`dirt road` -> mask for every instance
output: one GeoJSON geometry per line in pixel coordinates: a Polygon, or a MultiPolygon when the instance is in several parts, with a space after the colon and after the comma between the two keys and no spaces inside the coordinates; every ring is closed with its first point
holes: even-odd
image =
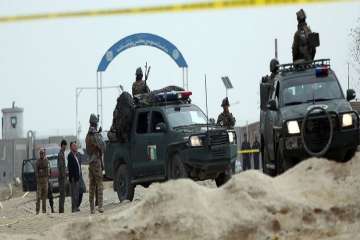
{"type": "MultiPolygon", "coordinates": [[[[3,202],[4,207],[0,212],[0,239],[108,239],[234,239],[252,240],[293,239],[299,240],[318,239],[338,240],[343,239],[360,239],[360,157],[356,156],[352,161],[342,164],[320,159],[309,159],[277,178],[271,178],[256,171],[250,171],[236,175],[229,183],[219,189],[208,183],[204,185],[187,180],[172,181],[162,184],[153,184],[147,189],[137,187],[135,201],[119,204],[108,183],[105,192],[105,213],[90,216],[86,194],[80,213],[53,214],[34,216],[34,194],[3,202]]],[[[69,199],[67,199],[67,210],[69,211],[69,199]]]]}

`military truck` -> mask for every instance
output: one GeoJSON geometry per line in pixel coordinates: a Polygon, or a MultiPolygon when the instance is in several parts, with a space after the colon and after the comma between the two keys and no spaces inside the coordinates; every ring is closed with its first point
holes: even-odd
{"type": "Polygon", "coordinates": [[[129,140],[123,143],[107,141],[104,159],[105,177],[113,180],[113,188],[117,193],[120,201],[133,199],[136,185],[148,186],[152,183],[165,181],[169,179],[188,178],[195,180],[215,179],[217,186],[221,186],[230,179],[237,155],[236,136],[235,131],[226,129],[209,123],[207,117],[199,107],[191,103],[190,97],[192,93],[188,91],[174,91],[156,94],[155,101],[150,104],[136,104],[132,125],[129,132],[129,140]]]}
{"type": "Polygon", "coordinates": [[[293,166],[297,163],[309,157],[324,157],[340,161],[349,160],[354,154],[359,143],[359,114],[351,108],[349,101],[355,98],[355,90],[348,89],[345,97],[335,72],[331,68],[329,59],[322,59],[309,62],[303,62],[278,65],[271,64],[272,75],[263,78],[260,84],[260,96],[261,100],[260,123],[261,149],[264,172],[272,176],[280,174],[293,166]]]}

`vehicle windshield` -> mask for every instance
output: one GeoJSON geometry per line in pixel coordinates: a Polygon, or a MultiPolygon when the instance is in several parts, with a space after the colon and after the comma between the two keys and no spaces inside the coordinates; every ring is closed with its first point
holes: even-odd
{"type": "Polygon", "coordinates": [[[203,124],[207,124],[207,120],[206,116],[200,109],[188,107],[180,107],[178,108],[167,112],[167,115],[169,123],[172,128],[183,127],[194,125],[203,124]]]}
{"type": "Polygon", "coordinates": [[[282,97],[281,101],[284,106],[294,105],[316,101],[314,102],[324,101],[343,98],[342,92],[337,80],[332,76],[330,76],[325,78],[307,77],[300,80],[290,80],[285,83],[282,91],[281,97],[282,97]]]}

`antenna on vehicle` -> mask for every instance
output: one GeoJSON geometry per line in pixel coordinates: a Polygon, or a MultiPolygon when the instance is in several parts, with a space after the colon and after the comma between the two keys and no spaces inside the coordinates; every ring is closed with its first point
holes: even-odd
{"type": "Polygon", "coordinates": [[[208,131],[209,120],[208,115],[208,106],[207,91],[207,82],[206,73],[205,76],[205,89],[206,103],[206,111],[207,125],[207,133],[208,131]]]}

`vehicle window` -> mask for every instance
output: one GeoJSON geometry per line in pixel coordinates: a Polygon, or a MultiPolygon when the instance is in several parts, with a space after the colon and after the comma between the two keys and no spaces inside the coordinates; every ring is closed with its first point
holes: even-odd
{"type": "Polygon", "coordinates": [[[50,168],[57,168],[57,158],[53,159],[49,159],[49,162],[50,168]]]}
{"type": "Polygon", "coordinates": [[[143,113],[139,113],[138,118],[136,132],[139,134],[143,134],[148,132],[148,126],[149,122],[148,115],[149,117],[149,112],[141,112],[143,113]]]}
{"type": "Polygon", "coordinates": [[[297,81],[293,83],[288,83],[282,91],[282,105],[294,105],[314,101],[323,101],[343,98],[342,92],[338,83],[334,78],[330,78],[322,79],[318,81],[313,81],[315,80],[310,78],[306,80],[300,81],[302,82],[297,81]]]}
{"type": "Polygon", "coordinates": [[[25,161],[24,163],[23,172],[26,173],[34,173],[35,171],[34,167],[31,162],[32,161],[25,161]]]}
{"type": "Polygon", "coordinates": [[[205,124],[207,123],[207,119],[204,113],[201,111],[197,109],[193,108],[182,108],[177,111],[172,111],[167,113],[168,120],[172,128],[183,126],[186,126],[200,124],[205,124]]]}
{"type": "Polygon", "coordinates": [[[153,113],[152,111],[151,126],[151,132],[157,132],[156,129],[156,125],[160,123],[165,123],[163,116],[161,113],[161,112],[154,111],[153,113]]]}

